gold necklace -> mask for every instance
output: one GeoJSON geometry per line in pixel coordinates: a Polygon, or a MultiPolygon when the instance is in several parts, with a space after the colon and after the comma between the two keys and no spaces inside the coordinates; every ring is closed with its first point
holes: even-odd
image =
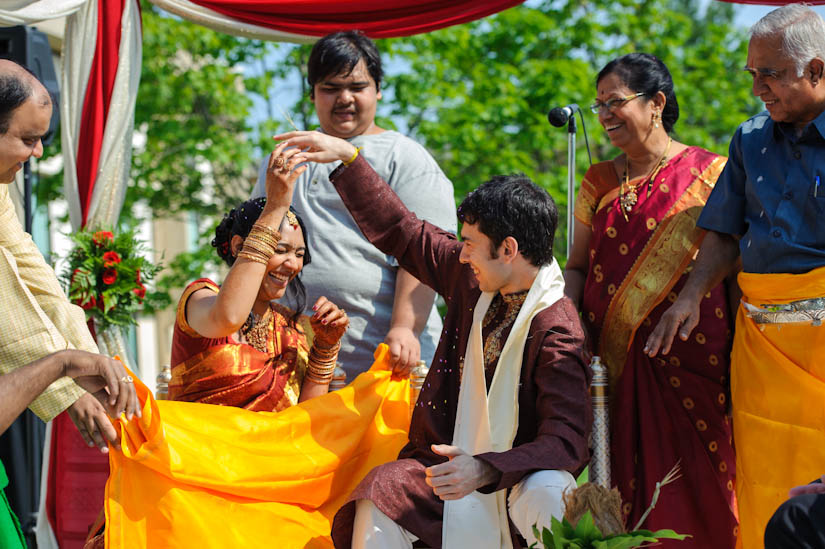
{"type": "Polygon", "coordinates": [[[271,305],[263,315],[259,316],[251,311],[247,320],[242,327],[241,331],[247,343],[258,351],[265,353],[270,353],[267,345],[270,321],[273,315],[271,305]]]}
{"type": "Polygon", "coordinates": [[[651,195],[652,184],[659,172],[667,162],[667,156],[673,140],[671,136],[664,151],[659,160],[649,174],[638,183],[632,186],[629,183],[630,159],[626,156],[626,163],[623,175],[623,179],[620,185],[620,194],[619,199],[620,209],[626,221],[629,221],[628,214],[638,202],[638,195],[637,191],[646,181],[648,185],[647,192],[647,197],[651,195]],[[627,186],[627,191],[624,190],[627,186]]]}

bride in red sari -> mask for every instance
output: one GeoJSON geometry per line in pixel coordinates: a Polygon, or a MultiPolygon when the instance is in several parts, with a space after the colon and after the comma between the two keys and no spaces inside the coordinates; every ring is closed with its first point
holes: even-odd
{"type": "Polygon", "coordinates": [[[698,147],[683,145],[669,135],[679,114],[671,76],[664,64],[652,55],[635,53],[611,61],[597,76],[597,99],[592,107],[611,142],[623,152],[615,159],[593,165],[586,173],[575,206],[574,245],[565,270],[566,292],[579,306],[594,349],[608,368],[610,383],[612,480],[621,493],[626,526],[633,528],[650,503],[656,484],[679,462],[682,478],[664,487],[658,503],[641,527],[652,530],[667,528],[693,536],[682,542],[664,541],[662,546],[676,548],[729,549],[735,545],[738,523],[734,491],[735,473],[730,423],[726,413],[731,321],[725,284],[718,286],[704,297],[700,322],[690,341],[675,340],[670,354],[650,359],[643,350],[647,336],[679,293],[704,234],[694,223],[727,159],[698,147]]]}
{"type": "Polygon", "coordinates": [[[222,285],[205,278],[191,283],[185,290],[179,302],[172,344],[172,378],[169,384],[169,399],[234,406],[256,411],[279,411],[309,398],[327,393],[342,336],[348,324],[345,312],[322,296],[313,306],[309,324],[299,323],[305,304],[305,291],[299,277],[300,271],[310,260],[305,227],[295,212],[277,204],[285,202],[277,194],[292,183],[306,167],[295,167],[293,157],[298,149],[285,150],[282,143],[272,154],[267,174],[267,197],[247,201],[226,215],[216,230],[216,237],[212,243],[220,256],[231,268],[222,285]],[[292,309],[275,302],[285,297],[291,298],[292,309]],[[314,337],[310,346],[307,332],[312,332],[314,337]]]}

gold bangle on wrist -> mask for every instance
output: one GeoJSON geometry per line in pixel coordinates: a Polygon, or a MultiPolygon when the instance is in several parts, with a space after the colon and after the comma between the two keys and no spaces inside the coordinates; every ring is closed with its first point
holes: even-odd
{"type": "Polygon", "coordinates": [[[312,346],[309,353],[307,368],[305,376],[311,381],[321,384],[328,384],[334,375],[334,370],[336,365],[338,353],[340,349],[340,341],[328,347],[324,347],[322,343],[315,341],[312,346]]]}
{"type": "Polygon", "coordinates": [[[259,233],[264,233],[275,239],[276,241],[280,241],[281,235],[279,231],[265,224],[260,222],[256,222],[250,231],[250,235],[254,232],[259,233]]]}
{"type": "Polygon", "coordinates": [[[251,253],[246,250],[242,250],[238,253],[237,258],[241,259],[246,259],[254,262],[259,263],[266,265],[269,261],[267,257],[256,254],[251,253]]]}
{"type": "Polygon", "coordinates": [[[328,384],[332,379],[334,372],[334,365],[333,368],[328,371],[318,373],[310,369],[308,369],[305,375],[305,379],[307,379],[318,384],[328,384]]]}

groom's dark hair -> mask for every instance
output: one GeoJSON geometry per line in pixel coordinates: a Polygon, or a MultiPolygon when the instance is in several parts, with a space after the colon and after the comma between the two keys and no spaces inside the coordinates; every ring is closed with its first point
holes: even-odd
{"type": "Polygon", "coordinates": [[[462,223],[477,224],[480,231],[491,240],[491,257],[497,257],[497,250],[506,237],[511,236],[517,241],[520,253],[534,265],[540,267],[550,263],[553,258],[553,242],[558,221],[558,211],[552,197],[543,189],[534,183],[524,174],[496,175],[467,195],[458,208],[457,217],[462,223]]]}

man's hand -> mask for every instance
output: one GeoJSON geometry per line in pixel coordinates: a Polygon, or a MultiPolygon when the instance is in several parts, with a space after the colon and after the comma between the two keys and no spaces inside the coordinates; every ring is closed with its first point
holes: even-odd
{"type": "Polygon", "coordinates": [[[68,413],[87,445],[91,447],[96,445],[102,453],[108,453],[108,448],[104,438],[116,445],[119,441],[118,436],[103,407],[93,395],[86,393],[67,409],[68,413]]]}
{"type": "Polygon", "coordinates": [[[662,316],[659,322],[645,343],[644,352],[651,357],[655,356],[661,351],[663,355],[669,353],[674,338],[678,330],[679,338],[686,341],[693,330],[698,324],[700,319],[700,306],[701,295],[698,301],[680,296],[662,316]]]}
{"type": "Polygon", "coordinates": [[[384,343],[388,344],[390,355],[390,362],[392,366],[394,376],[404,378],[408,377],[420,358],[420,343],[418,339],[411,328],[398,326],[390,329],[385,338],[384,343]]]}
{"type": "Polygon", "coordinates": [[[355,156],[356,148],[346,140],[316,131],[294,131],[273,136],[275,140],[282,141],[282,145],[298,147],[301,151],[298,157],[300,161],[307,161],[319,163],[328,163],[338,161],[348,161],[355,156]]]}
{"type": "Polygon", "coordinates": [[[495,481],[496,475],[496,470],[488,464],[467,454],[457,447],[449,445],[432,445],[431,448],[435,454],[449,457],[451,461],[426,468],[425,472],[426,476],[425,482],[432,487],[435,495],[444,501],[460,499],[478,489],[495,481]]]}
{"type": "Polygon", "coordinates": [[[141,412],[133,382],[122,363],[109,357],[79,350],[65,350],[54,355],[62,362],[62,374],[73,378],[76,383],[87,391],[98,400],[110,417],[116,418],[125,413],[128,421],[135,415],[140,416],[141,412]]]}
{"type": "Polygon", "coordinates": [[[789,495],[791,497],[808,494],[825,494],[825,475],[822,475],[820,483],[813,483],[795,487],[790,490],[789,495]]]}

